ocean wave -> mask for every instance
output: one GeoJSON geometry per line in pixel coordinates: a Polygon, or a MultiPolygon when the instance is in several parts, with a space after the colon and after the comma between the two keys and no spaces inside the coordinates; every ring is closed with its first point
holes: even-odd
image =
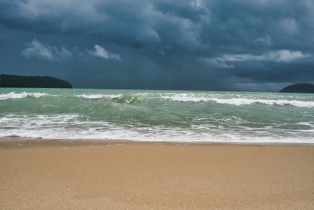
{"type": "Polygon", "coordinates": [[[59,124],[66,123],[67,123],[71,120],[78,118],[80,116],[77,114],[67,114],[47,115],[38,115],[34,114],[28,115],[27,114],[23,115],[7,114],[9,115],[2,116],[0,119],[0,125],[12,126],[14,124],[34,124],[32,123],[41,124],[47,123],[45,124],[55,123],[55,122],[59,124]]]}
{"type": "Polygon", "coordinates": [[[300,107],[309,108],[314,107],[314,102],[310,101],[306,101],[288,100],[272,100],[254,99],[239,98],[227,99],[219,99],[215,98],[210,100],[217,102],[215,103],[226,104],[235,105],[237,106],[248,105],[256,103],[268,105],[280,105],[278,106],[291,105],[296,107],[300,107]]]}
{"type": "Polygon", "coordinates": [[[86,94],[82,94],[80,95],[75,95],[76,97],[90,99],[97,99],[106,98],[111,99],[118,98],[122,97],[122,94],[113,95],[97,94],[92,94],[88,95],[86,94]]]}
{"type": "Polygon", "coordinates": [[[197,96],[191,96],[187,94],[176,94],[178,95],[168,96],[160,96],[160,98],[169,100],[173,101],[182,102],[205,102],[210,101],[210,98],[197,96]]]}
{"type": "MultiPolygon", "coordinates": [[[[136,123],[130,122],[112,122],[105,120],[91,118],[77,114],[55,114],[51,115],[25,114],[21,115],[11,114],[0,117],[0,137],[10,136],[31,137],[35,138],[40,137],[44,139],[94,139],[105,140],[110,139],[121,140],[154,141],[189,142],[231,142],[254,143],[312,143],[314,142],[313,135],[314,130],[313,127],[299,127],[299,129],[292,129],[273,126],[267,126],[256,128],[249,127],[236,124],[230,127],[223,124],[218,125],[205,122],[201,124],[192,124],[191,127],[182,127],[175,125],[153,125],[141,122],[136,123]]],[[[312,125],[311,122],[299,122],[300,125],[312,125]]]]}
{"type": "Polygon", "coordinates": [[[24,92],[20,93],[10,92],[11,93],[4,94],[0,94],[0,100],[16,99],[27,98],[38,98],[40,97],[50,95],[46,93],[32,93],[24,92]]]}
{"type": "Polygon", "coordinates": [[[297,107],[311,108],[314,107],[314,101],[310,101],[288,100],[273,100],[259,99],[237,98],[216,98],[201,96],[196,96],[185,94],[176,94],[178,95],[168,96],[161,96],[160,98],[178,102],[207,102],[212,101],[221,104],[225,104],[238,106],[249,105],[257,103],[257,104],[274,105],[284,106],[285,105],[289,105],[297,107]]]}
{"type": "Polygon", "coordinates": [[[84,94],[80,95],[75,95],[76,97],[88,99],[108,99],[112,101],[113,102],[123,104],[132,104],[143,100],[143,97],[135,95],[131,95],[117,94],[108,95],[102,94],[92,94],[90,95],[84,94]]]}

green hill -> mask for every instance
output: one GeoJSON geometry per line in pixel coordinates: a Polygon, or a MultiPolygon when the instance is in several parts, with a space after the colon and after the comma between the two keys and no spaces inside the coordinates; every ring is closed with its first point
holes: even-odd
{"type": "Polygon", "coordinates": [[[69,82],[56,78],[48,76],[23,76],[11,75],[1,74],[0,77],[0,87],[16,87],[37,88],[73,88],[71,84],[69,82]]]}
{"type": "Polygon", "coordinates": [[[303,83],[297,83],[299,84],[290,85],[284,88],[280,91],[278,92],[294,93],[314,93],[314,86],[313,84],[303,83]]]}

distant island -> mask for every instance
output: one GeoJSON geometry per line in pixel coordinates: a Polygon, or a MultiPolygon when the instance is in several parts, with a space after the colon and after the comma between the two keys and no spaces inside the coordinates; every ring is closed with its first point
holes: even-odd
{"type": "Polygon", "coordinates": [[[297,83],[299,84],[290,85],[286,87],[279,91],[279,92],[290,93],[314,93],[314,86],[313,84],[303,83],[297,83]]]}
{"type": "Polygon", "coordinates": [[[73,88],[71,84],[69,82],[56,78],[48,76],[23,76],[11,75],[1,74],[0,77],[0,87],[15,87],[36,88],[73,88]]]}

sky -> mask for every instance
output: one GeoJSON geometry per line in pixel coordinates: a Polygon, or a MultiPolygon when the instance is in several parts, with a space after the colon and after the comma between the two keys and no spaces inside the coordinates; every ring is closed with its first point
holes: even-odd
{"type": "Polygon", "coordinates": [[[8,74],[34,76],[52,76],[69,81],[76,88],[155,89],[229,91],[278,91],[288,85],[296,83],[314,83],[314,0],[308,0],[152,0],[0,0],[0,74],[8,74]]]}

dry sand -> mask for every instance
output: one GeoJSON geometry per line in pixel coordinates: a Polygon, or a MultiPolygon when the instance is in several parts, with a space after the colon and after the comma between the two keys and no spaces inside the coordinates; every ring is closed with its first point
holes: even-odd
{"type": "Polygon", "coordinates": [[[12,140],[4,143],[0,138],[0,209],[286,209],[314,209],[314,146],[276,145],[256,146],[252,145],[192,144],[187,145],[182,144],[116,142],[83,142],[75,141],[71,142],[43,141],[22,141],[12,140]]]}

